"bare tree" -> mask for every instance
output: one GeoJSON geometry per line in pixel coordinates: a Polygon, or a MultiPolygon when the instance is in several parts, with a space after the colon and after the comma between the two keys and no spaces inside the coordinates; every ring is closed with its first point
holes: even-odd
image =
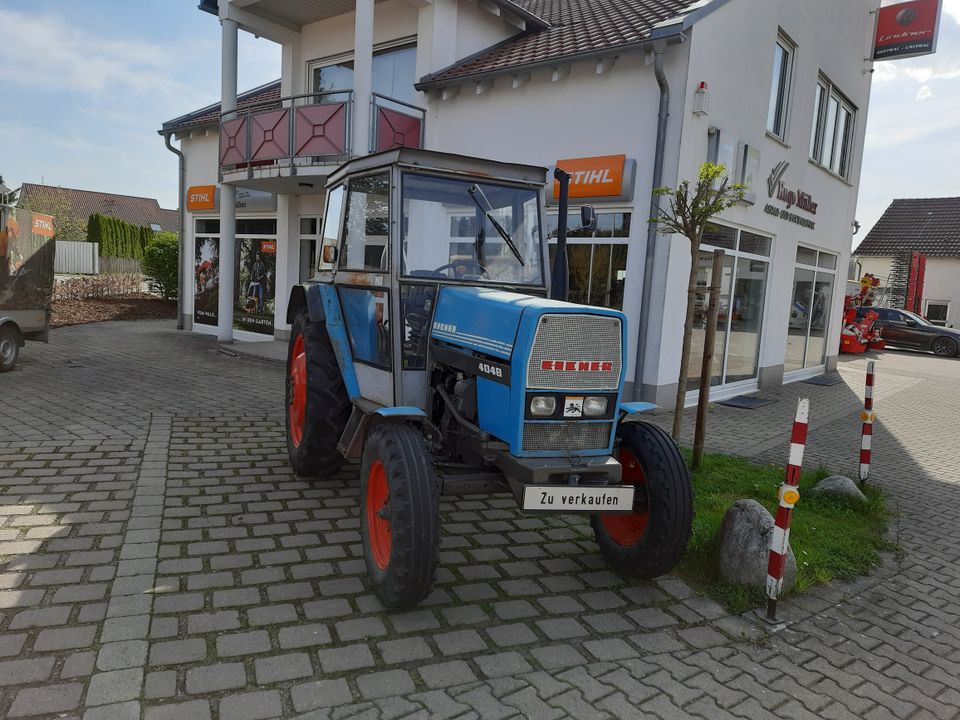
{"type": "Polygon", "coordinates": [[[699,170],[697,181],[693,188],[688,180],[683,180],[676,189],[662,187],[655,189],[658,195],[669,198],[668,209],[658,203],[657,212],[658,232],[665,234],[679,234],[689,239],[691,263],[687,293],[687,302],[678,385],[672,432],[673,440],[679,440],[690,357],[694,314],[696,302],[696,282],[699,252],[704,233],[712,227],[710,219],[743,199],[746,186],[728,181],[726,169],[723,165],[704,163],[699,170]]]}

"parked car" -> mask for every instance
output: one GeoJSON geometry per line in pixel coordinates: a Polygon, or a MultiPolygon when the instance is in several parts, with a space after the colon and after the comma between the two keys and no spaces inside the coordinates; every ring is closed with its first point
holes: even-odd
{"type": "Polygon", "coordinates": [[[881,329],[881,336],[887,345],[929,351],[940,357],[955,357],[960,351],[960,330],[934,325],[920,316],[908,311],[898,309],[862,307],[858,309],[857,316],[859,320],[870,310],[876,311],[879,316],[875,325],[881,329]]]}

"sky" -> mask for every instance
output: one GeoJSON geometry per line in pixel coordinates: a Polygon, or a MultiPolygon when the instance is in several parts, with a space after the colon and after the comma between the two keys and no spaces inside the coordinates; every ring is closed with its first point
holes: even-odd
{"type": "MultiPolygon", "coordinates": [[[[156,132],[164,122],[220,100],[220,28],[216,18],[198,10],[196,0],[0,0],[0,101],[0,173],[11,188],[30,182],[158,198],[163,207],[177,207],[177,162],[156,132]]],[[[862,230],[852,240],[858,244],[894,198],[960,196],[960,0],[944,0],[937,54],[910,59],[876,63],[868,115],[857,215],[862,230]]],[[[240,32],[238,86],[242,91],[279,78],[280,48],[274,43],[240,32]]]]}

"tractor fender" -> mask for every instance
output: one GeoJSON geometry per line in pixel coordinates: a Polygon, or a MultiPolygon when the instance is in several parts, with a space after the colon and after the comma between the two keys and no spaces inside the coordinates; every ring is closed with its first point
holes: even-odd
{"type": "Polygon", "coordinates": [[[620,404],[620,409],[621,413],[619,423],[635,422],[643,421],[642,414],[659,408],[657,404],[646,402],[629,402],[620,404]]]}
{"type": "Polygon", "coordinates": [[[303,285],[296,285],[292,287],[287,309],[286,322],[291,324],[298,311],[303,307],[307,308],[309,318],[311,322],[325,322],[325,315],[321,290],[318,283],[310,283],[303,285]]]}
{"type": "Polygon", "coordinates": [[[406,423],[415,426],[430,443],[440,442],[440,431],[430,420],[422,409],[412,406],[382,407],[369,411],[363,407],[363,403],[355,403],[352,417],[340,440],[339,447],[346,458],[355,458],[360,456],[368,433],[374,426],[384,423],[406,423]]]}

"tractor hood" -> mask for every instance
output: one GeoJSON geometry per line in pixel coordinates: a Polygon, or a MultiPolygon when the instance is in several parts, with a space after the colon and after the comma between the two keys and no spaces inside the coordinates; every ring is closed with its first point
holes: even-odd
{"type": "Polygon", "coordinates": [[[504,359],[510,359],[523,310],[527,303],[539,299],[528,296],[499,290],[473,287],[446,287],[441,288],[435,312],[431,335],[435,339],[504,359]]]}
{"type": "Polygon", "coordinates": [[[459,287],[443,286],[440,291],[431,332],[431,338],[503,359],[511,359],[523,313],[528,310],[537,316],[545,312],[582,312],[621,315],[613,311],[495,289],[476,287],[459,287]]]}

